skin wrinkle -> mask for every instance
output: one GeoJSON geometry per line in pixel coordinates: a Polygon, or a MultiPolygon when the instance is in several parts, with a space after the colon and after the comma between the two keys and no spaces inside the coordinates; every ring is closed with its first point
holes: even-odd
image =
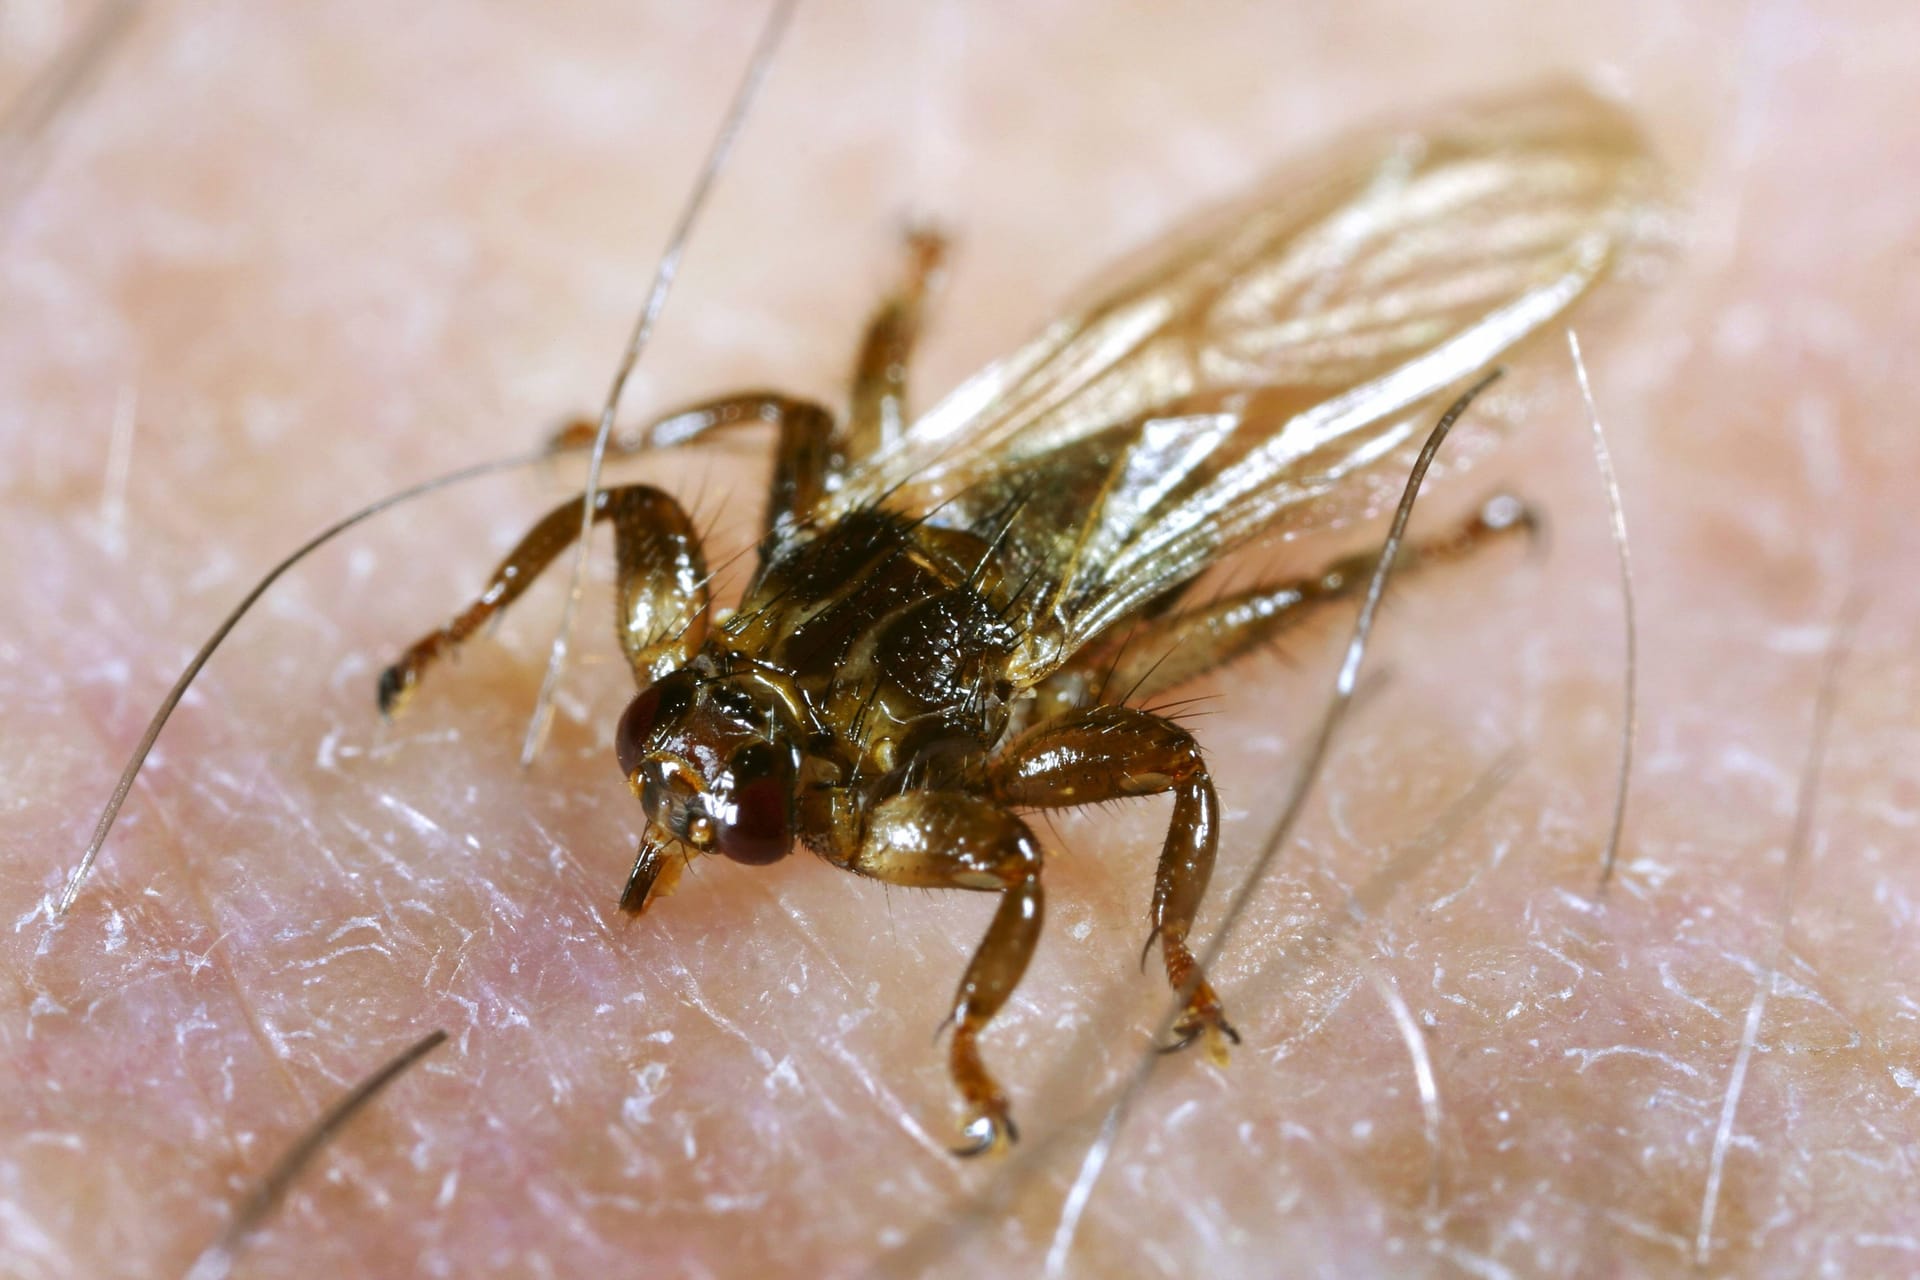
{"type": "MultiPolygon", "coordinates": [[[[1739,175],[1738,246],[1692,248],[1624,336],[1581,325],[1630,506],[1642,576],[1645,757],[1606,919],[1571,916],[1599,849],[1617,712],[1617,654],[1602,512],[1570,393],[1490,464],[1434,495],[1471,503],[1497,481],[1546,504],[1555,544],[1537,571],[1493,557],[1412,586],[1420,608],[1390,615],[1392,705],[1370,721],[1341,782],[1381,810],[1329,853],[1347,884],[1429,794],[1412,787],[1424,735],[1523,735],[1542,756],[1430,876],[1397,971],[1464,1129],[1464,1175],[1432,1256],[1405,1216],[1404,1058],[1383,1017],[1348,1000],[1313,1042],[1267,1062],[1331,990],[1262,986],[1243,958],[1222,991],[1251,1041],[1225,1075],[1180,1063],[1082,1226],[1087,1267],[1176,1272],[1204,1252],[1221,1275],[1279,1253],[1302,1271],[1571,1273],[1593,1260],[1677,1273],[1696,1210],[1719,1083],[1616,1054],[1577,1077],[1566,1046],[1650,1048],[1696,1065],[1725,1061],[1778,882],[1770,857],[1801,750],[1818,574],[1835,562],[1805,546],[1824,527],[1896,565],[1913,554],[1899,478],[1914,473],[1910,393],[1891,354],[1912,345],[1911,287],[1889,269],[1915,169],[1905,112],[1886,109],[1913,18],[1868,6],[1793,18],[1756,86],[1720,39],[1752,10],[1493,8],[1471,34],[1409,7],[1238,17],[1218,32],[1128,11],[1109,22],[1074,8],[970,14],[955,102],[932,113],[957,168],[945,190],[918,192],[885,100],[926,105],[893,61],[921,62],[914,32],[833,0],[806,9],[771,86],[766,140],[745,143],[637,394],[650,406],[751,382],[833,397],[858,323],[892,274],[895,210],[930,209],[963,232],[951,285],[935,307],[921,402],[1012,345],[1117,251],[1345,123],[1572,65],[1620,84],[1703,197],[1702,226],[1722,228],[1725,147],[1735,85],[1764,110],[1739,175]],[[1565,1004],[1512,1006],[1570,973],[1527,942],[1530,919],[1578,924],[1583,1038],[1569,1039],[1565,1004]],[[1835,506],[1796,438],[1824,414],[1849,501],[1835,506]],[[1527,692],[1485,700],[1506,661],[1527,692]],[[1149,1186],[1189,1187],[1176,1210],[1157,1210],[1149,1186]]],[[[371,726],[362,683],[485,572],[499,540],[570,492],[561,469],[396,514],[278,587],[307,607],[253,620],[168,734],[165,766],[138,790],[100,879],[50,946],[46,971],[69,1014],[40,1017],[32,1062],[98,1064],[17,1114],[85,1153],[0,1128],[0,1248],[21,1242],[29,1274],[169,1274],[301,1120],[266,1061],[340,1079],[401,1041],[394,1029],[445,1011],[485,979],[572,1063],[573,1100],[549,1106],[548,1068],[478,1022],[405,1118],[368,1115],[349,1186],[304,1187],[250,1261],[260,1275],[358,1262],[334,1243],[346,1223],[401,1267],[637,1269],[683,1259],[686,1274],[857,1267],[886,1229],[912,1228],[991,1171],[876,1142],[904,1113],[938,1138],[948,1119],[932,1029],[977,932],[979,900],[867,892],[804,859],[760,879],[691,875],[656,916],[608,920],[609,942],[560,921],[610,909],[637,820],[606,759],[618,661],[575,671],[580,705],[529,780],[507,767],[558,595],[532,600],[429,692],[395,748],[371,726]],[[331,976],[277,1016],[283,1051],[235,1045],[243,1024],[222,992],[184,1067],[164,1055],[205,989],[183,958],[170,985],[170,938],[221,939],[248,990],[264,993],[344,922],[386,902],[423,936],[419,967],[331,976]],[[660,980],[678,964],[720,1010],[753,1018],[775,1060],[830,1040],[837,1063],[763,1111],[764,1076],[736,1043],[677,1008],[660,980]],[[206,791],[207,779],[304,779],[323,735],[361,750],[285,808],[206,791]],[[816,922],[850,982],[782,985],[796,949],[771,900],[816,922]],[[633,1087],[631,1067],[669,1062],[673,1086],[653,1106],[661,1138],[605,1139],[633,1087]],[[590,1240],[516,1214],[514,1190],[538,1166],[544,1191],[582,1209],[590,1240]],[[373,802],[388,793],[488,846],[439,848],[373,802]],[[788,1162],[743,1167],[740,1104],[790,1139],[788,1162]],[[751,1213],[708,1211],[689,1175],[769,1198],[751,1213]],[[789,1192],[825,1174],[863,1194],[852,1208],[789,1192]],[[133,994],[85,978],[151,956],[133,994]],[[192,910],[183,860],[213,888],[216,911],[192,910]],[[85,1090],[93,1070],[140,1084],[134,1097],[85,1090]],[[910,1178],[872,1195],[874,1163],[909,1166],[910,1178]],[[231,1104],[218,1097],[223,1042],[237,1059],[231,1104]],[[255,1135],[237,1164],[211,1134],[255,1135]],[[421,1162],[402,1158],[422,1131],[442,1135],[421,1162]],[[98,951],[121,910],[126,951],[98,951]]],[[[651,191],[706,140],[674,117],[714,118],[736,73],[744,21],[560,6],[538,30],[495,15],[490,32],[443,10],[245,15],[201,8],[191,26],[219,63],[186,64],[242,111],[210,123],[157,53],[175,47],[181,9],[143,22],[23,207],[0,276],[0,540],[26,551],[3,571],[37,605],[0,625],[0,920],[33,910],[177,661],[265,557],[397,478],[524,447],[596,390],[648,264],[635,244],[684,192],[651,191]],[[91,540],[119,387],[141,386],[125,557],[91,540]],[[438,337],[408,337],[387,298],[436,308],[438,337]],[[222,219],[225,259],[180,253],[181,236],[222,219]],[[87,358],[23,363],[63,334],[92,334],[87,358]],[[326,269],[327,290],[292,290],[292,258],[326,269]],[[248,115],[278,126],[278,160],[250,144],[248,115]],[[586,145],[539,133],[561,118],[590,128],[586,145]],[[489,179],[452,177],[481,138],[489,179]],[[256,95],[246,68],[296,72],[256,95]],[[21,281],[58,269],[65,301],[21,281]],[[238,183],[208,149],[239,144],[238,183]],[[152,121],[179,120],[178,143],[152,142],[152,121]]],[[[1807,969],[1788,970],[1856,1025],[1776,991],[1739,1129],[1757,1145],[1734,1148],[1713,1266],[1752,1274],[1875,1273],[1907,1265],[1917,1102],[1888,1064],[1912,1060],[1913,606],[1898,579],[1861,654],[1823,809],[1835,824],[1794,918],[1807,969]]],[[[1087,853],[1053,858],[1048,889],[1061,910],[1006,1027],[987,1046],[1030,1110],[1069,1011],[1130,1053],[1157,992],[1132,971],[1164,806],[1060,825],[1087,853]]],[[[1269,816],[1262,811],[1338,624],[1293,643],[1300,670],[1255,660],[1198,693],[1227,693],[1200,738],[1247,812],[1228,818],[1218,887],[1269,816]]],[[[1031,1269],[1048,1204],[952,1261],[1031,1269]]],[[[1264,890],[1263,941],[1282,946],[1303,927],[1297,882],[1264,890]]],[[[13,976],[41,944],[39,923],[0,934],[0,968],[13,976]]],[[[717,472],[714,491],[757,508],[756,469],[717,472]]],[[[17,1047],[27,1018],[0,1010],[0,1044],[17,1047]]]]}

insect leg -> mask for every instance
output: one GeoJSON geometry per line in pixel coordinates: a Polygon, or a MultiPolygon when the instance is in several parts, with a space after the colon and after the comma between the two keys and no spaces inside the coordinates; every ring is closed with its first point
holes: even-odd
{"type": "Polygon", "coordinates": [[[855,367],[846,435],[848,457],[857,460],[896,440],[908,421],[907,374],[913,348],[921,327],[924,303],[945,256],[947,242],[938,232],[916,227],[906,235],[906,275],[897,292],[885,302],[869,324],[855,367]]]}
{"type": "MultiPolygon", "coordinates": [[[[703,639],[707,615],[706,572],[702,553],[689,516],[671,496],[650,486],[632,485],[602,490],[596,497],[595,519],[614,522],[618,573],[618,624],[621,643],[638,682],[648,684],[682,664],[703,639]]],[[[379,677],[378,696],[383,715],[397,714],[427,669],[518,598],[550,563],[577,538],[580,528],[578,500],[569,500],[541,519],[503,560],[478,598],[446,625],[417,641],[379,677]]]]}
{"type": "MultiPolygon", "coordinates": [[[[1127,638],[1125,650],[1116,658],[1111,647],[1076,660],[1049,679],[1054,688],[1040,701],[1043,708],[1057,707],[1077,697],[1088,704],[1103,695],[1131,700],[1146,699],[1192,680],[1239,657],[1308,619],[1318,607],[1363,593],[1378,558],[1375,551],[1340,558],[1313,575],[1281,583],[1258,585],[1147,624],[1127,638]]],[[[1537,535],[1540,521],[1534,510],[1510,495],[1499,495],[1487,501],[1473,516],[1449,533],[1403,548],[1401,570],[1424,567],[1456,559],[1508,534],[1537,535]]]]}
{"type": "Polygon", "coordinates": [[[1175,1025],[1178,1048],[1205,1034],[1210,1057],[1224,1062],[1227,1041],[1239,1041],[1188,946],[1188,936],[1212,872],[1219,831],[1218,798],[1198,745],[1184,729],[1168,720],[1136,708],[1110,705],[1092,708],[1028,729],[986,766],[986,780],[994,797],[1007,805],[1034,808],[1068,807],[1172,791],[1174,810],[1156,874],[1147,947],[1158,937],[1170,986],[1186,997],[1186,1009],[1175,1025]]]}
{"type": "MultiPolygon", "coordinates": [[[[831,414],[819,405],[775,392],[753,391],[694,404],[656,420],[635,438],[614,442],[614,451],[625,453],[682,445],[721,429],[768,424],[778,427],[774,470],[765,522],[766,531],[776,532],[802,518],[826,491],[830,480],[841,465],[831,414]]],[[[563,427],[548,440],[548,450],[555,452],[591,446],[599,424],[582,418],[563,427]]]]}
{"type": "MultiPolygon", "coordinates": [[[[609,454],[626,454],[686,444],[719,429],[780,422],[786,415],[802,410],[825,412],[814,405],[776,391],[754,390],[694,403],[659,418],[634,435],[615,438],[609,442],[609,454]]],[[[568,423],[550,435],[545,446],[550,453],[561,453],[591,448],[598,430],[598,419],[580,418],[568,423]]]]}
{"type": "Polygon", "coordinates": [[[975,889],[1002,893],[1001,903],[957,990],[951,1016],[955,1028],[950,1049],[950,1073],[968,1111],[964,1131],[970,1143],[957,1154],[975,1155],[1018,1139],[1006,1098],[980,1059],[976,1040],[1019,983],[1039,938],[1043,915],[1040,847],[1025,823],[988,800],[957,792],[908,792],[883,801],[871,811],[860,847],[847,865],[861,874],[906,887],[975,889]]]}
{"type": "Polygon", "coordinates": [[[770,417],[779,427],[763,531],[772,539],[805,519],[817,502],[826,495],[830,480],[842,465],[831,414],[810,402],[786,401],[770,417]]]}

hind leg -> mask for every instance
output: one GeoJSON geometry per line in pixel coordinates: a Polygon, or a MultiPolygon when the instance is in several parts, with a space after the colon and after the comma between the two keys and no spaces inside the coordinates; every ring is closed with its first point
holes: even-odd
{"type": "MultiPolygon", "coordinates": [[[[1039,686],[1036,719],[1043,721],[1109,699],[1125,702],[1149,698],[1213,671],[1308,620],[1320,607],[1356,596],[1365,589],[1377,561],[1376,552],[1366,551],[1338,559],[1313,575],[1274,584],[1258,585],[1144,624],[1126,636],[1117,654],[1112,646],[1101,646],[1077,657],[1039,686]]],[[[1539,524],[1538,514],[1514,497],[1503,495],[1492,498],[1455,530],[1403,549],[1401,572],[1456,560],[1499,539],[1517,533],[1536,534],[1539,524]]]]}

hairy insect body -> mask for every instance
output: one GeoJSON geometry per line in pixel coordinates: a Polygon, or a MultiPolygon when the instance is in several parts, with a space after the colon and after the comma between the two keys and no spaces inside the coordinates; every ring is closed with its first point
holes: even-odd
{"type": "MultiPolygon", "coordinates": [[[[1174,1027],[1179,1045],[1203,1039],[1217,1060],[1236,1036],[1188,945],[1219,843],[1219,802],[1202,751],[1186,729],[1143,704],[1267,641],[1319,605],[1359,590],[1372,570],[1366,555],[1196,604],[1184,598],[1196,576],[1260,533],[1329,525],[1462,386],[1569,311],[1635,240],[1660,184],[1634,128],[1613,106],[1579,89],[1557,88],[1459,114],[1431,131],[1355,142],[1184,239],[1101,301],[970,380],[920,420],[907,416],[906,370],[941,244],[926,234],[910,240],[905,282],[867,330],[846,419],[776,393],[752,392],[695,406],[655,423],[647,439],[677,445],[735,425],[770,424],[778,430],[758,567],[737,610],[715,622],[703,549],[679,503],[645,484],[594,493],[589,511],[615,528],[619,637],[639,687],[615,731],[616,762],[648,818],[621,906],[643,911],[697,854],[770,864],[804,844],[840,868],[898,885],[994,892],[1001,902],[955,993],[949,1069],[965,1109],[969,1155],[1014,1138],[1007,1099],[979,1056],[979,1038],[1022,977],[1044,920],[1043,851],[1022,812],[1163,794],[1172,802],[1146,925],[1184,1010],[1174,1027]]],[[[379,681],[382,710],[397,711],[426,669],[511,602],[581,531],[581,504],[562,505],[528,532],[467,611],[415,644],[379,681]]],[[[1404,550],[1402,563],[1447,559],[1530,524],[1523,506],[1502,498],[1450,533],[1404,550]]]]}
{"type": "MultiPolygon", "coordinates": [[[[1004,601],[995,601],[996,575],[983,575],[990,544],[978,536],[874,510],[849,519],[778,558],[710,645],[733,660],[765,664],[786,672],[804,699],[808,752],[837,769],[843,785],[877,791],[898,787],[909,775],[924,785],[948,785],[1001,734],[1007,723],[1005,661],[1019,637],[1003,619],[1004,601]]],[[[832,829],[805,819],[798,832],[818,853],[833,856],[832,829]]]]}

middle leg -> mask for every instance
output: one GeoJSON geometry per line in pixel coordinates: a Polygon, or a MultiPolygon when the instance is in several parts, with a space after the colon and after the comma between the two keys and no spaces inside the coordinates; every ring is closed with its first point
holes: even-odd
{"type": "Polygon", "coordinates": [[[1175,1025],[1176,1049],[1204,1034],[1210,1058],[1224,1062],[1227,1042],[1239,1042],[1187,941],[1212,872],[1219,837],[1218,797],[1197,744],[1184,729],[1164,718],[1136,708],[1110,705],[1096,707],[1029,728],[987,765],[985,779],[995,799],[1009,806],[1035,808],[1073,807],[1119,798],[1173,792],[1174,810],[1157,869],[1148,943],[1160,940],[1169,985],[1185,999],[1184,1009],[1175,1025]]]}

